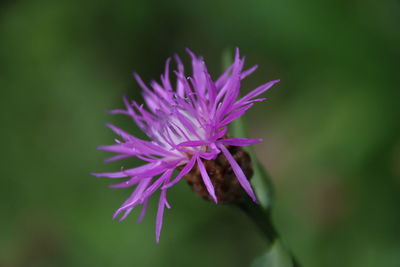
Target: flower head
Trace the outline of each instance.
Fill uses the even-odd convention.
[[[192,60],[192,77],[185,76],[184,67],[179,57],[175,56],[177,69],[174,73],[176,77],[176,87],[172,86],[170,78],[170,59],[167,60],[164,74],[161,77],[161,84],[153,80],[148,87],[138,75],[134,74],[137,81],[143,90],[143,97],[147,108],[124,98],[126,109],[110,111],[114,114],[124,114],[130,116],[133,120],[150,139],[150,141],[139,139],[113,125],[107,125],[121,138],[113,145],[99,147],[99,149],[118,154],[108,159],[110,161],[131,157],[136,157],[146,162],[143,166],[117,172],[93,174],[98,177],[119,178],[127,178],[123,182],[112,185],[113,189],[137,186],[130,196],[115,213],[113,219],[123,213],[119,220],[125,219],[135,206],[142,205],[142,211],[139,217],[139,223],[145,214],[149,199],[157,190],[161,191],[159,200],[156,224],[156,239],[159,241],[163,215],[165,207],[170,208],[167,198],[167,190],[180,181],[184,176],[189,174],[196,169],[200,177],[209,197],[217,203],[219,198],[215,191],[212,174],[208,172],[207,163],[223,157],[226,163],[232,170],[238,183],[253,200],[257,201],[249,181],[230,148],[250,145],[260,142],[262,139],[231,138],[227,137],[227,128],[230,123],[244,114],[256,102],[266,100],[257,97],[267,90],[279,80],[271,81],[260,86],[239,99],[241,81],[255,70],[257,66],[244,71],[244,58],[240,58],[239,51],[237,48],[233,64],[215,81],[211,77],[202,58],[187,50]],[[173,177],[174,170],[178,170],[177,175]]]

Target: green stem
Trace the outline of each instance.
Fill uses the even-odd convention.
[[[253,202],[250,198],[246,196],[246,197],[236,203],[239,208],[249,217],[262,233],[268,245],[267,250],[269,251],[274,249],[278,251],[274,253],[284,254],[286,258],[290,259],[292,267],[300,267],[300,265],[294,257],[292,253],[283,246],[278,233],[275,228],[272,222],[270,209],[265,209],[260,205]]]
[[[269,210],[264,210],[261,206],[256,204],[248,198],[245,199],[237,203],[239,207],[256,225],[263,234],[268,244],[268,245],[272,245],[278,237],[278,235],[273,225],[271,220],[271,216]]]

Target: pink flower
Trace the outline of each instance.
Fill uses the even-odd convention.
[[[180,59],[176,56],[177,69],[174,73],[177,79],[175,88],[171,85],[170,76],[170,59],[167,60],[164,74],[161,77],[161,83],[152,80],[149,88],[137,74],[133,74],[143,90],[143,95],[147,108],[124,98],[126,110],[112,110],[111,114],[124,114],[130,116],[134,121],[146,134],[151,139],[148,141],[139,139],[113,125],[108,125],[121,139],[112,145],[99,147],[99,149],[118,154],[105,161],[111,161],[131,157],[138,157],[147,163],[141,166],[116,172],[92,174],[97,177],[120,178],[127,178],[123,182],[112,185],[113,188],[122,188],[136,186],[132,194],[115,213],[113,219],[123,213],[119,220],[124,220],[136,205],[142,205],[142,211],[139,218],[139,222],[143,219],[149,199],[157,190],[161,191],[158,207],[156,223],[156,239],[158,243],[162,224],[162,220],[165,207],[170,208],[167,198],[167,190],[176,184],[197,165],[206,189],[213,200],[217,203],[217,199],[212,181],[204,165],[205,161],[213,160],[221,153],[226,157],[238,181],[247,194],[256,202],[256,197],[250,184],[243,171],[226,146],[248,146],[262,141],[261,139],[227,138],[227,126],[233,121],[244,114],[255,103],[266,99],[257,97],[279,81],[271,81],[258,87],[243,97],[239,98],[241,81],[255,70],[257,66],[244,71],[244,58],[240,58],[238,48],[233,63],[216,81],[212,79],[202,58],[187,50],[192,60],[192,77],[185,76],[184,67]],[[177,176],[173,177],[174,170],[178,170]]]

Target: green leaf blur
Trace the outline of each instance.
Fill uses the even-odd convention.
[[[294,267],[291,259],[288,253],[285,253],[285,249],[283,248],[281,243],[278,240],[272,247],[272,249],[255,260],[251,266],[252,267]]]

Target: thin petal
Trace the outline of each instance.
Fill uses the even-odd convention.
[[[111,162],[122,159],[130,157],[132,157],[132,155],[115,155],[117,156],[113,156],[105,159],[104,162],[108,163]]]
[[[230,139],[225,139],[219,140],[219,142],[225,145],[236,146],[247,146],[252,145],[257,143],[262,142],[262,139],[257,139],[239,138],[232,138]]]
[[[132,207],[130,208],[129,208],[125,210],[124,209],[124,214],[117,220],[120,222],[126,218],[130,213],[133,209],[133,207]],[[119,213],[114,213],[113,218],[114,220],[122,211],[123,210],[119,211],[117,212]]]
[[[97,147],[97,149],[110,152],[116,153],[120,153],[134,155],[138,153],[138,151],[133,148],[128,148],[130,147],[125,146],[122,144],[113,144],[115,145],[110,145]]]
[[[162,81],[164,88],[166,88],[167,91],[172,91],[172,88],[169,77],[170,77],[169,72],[169,68],[171,60],[171,58],[168,58],[166,62],[164,76],[162,76]]]
[[[193,147],[206,145],[210,142],[201,140],[197,140],[195,141],[186,141],[179,144],[178,145],[178,146],[187,147]]]
[[[194,156],[192,156],[192,157],[189,161],[177,176],[174,180],[167,184],[163,186],[163,190],[164,188],[168,188],[172,186],[178,182],[179,182],[182,177],[191,171],[196,161],[196,157]]]
[[[105,125],[108,127],[118,135],[122,137],[123,139],[128,140],[135,140],[136,138],[130,134],[119,128],[112,124],[109,123]]]
[[[153,177],[160,174],[161,173],[173,166],[173,163],[172,165],[160,163],[160,165],[157,165],[157,161],[153,168],[141,172],[137,172],[136,170],[130,170],[122,171],[128,176],[140,176],[144,178],[145,177]]]
[[[106,173],[96,173],[92,174],[93,176],[98,177],[118,178],[126,177],[128,176],[132,176],[144,173],[144,172],[152,170],[155,167],[161,164],[161,162],[157,162],[155,163],[151,163],[143,165],[138,167],[123,171],[118,172]]]
[[[231,72],[233,68],[234,64],[232,64],[232,65],[228,67],[220,77],[219,77],[215,83],[216,86],[218,90],[222,88],[226,83],[229,79]]]
[[[137,152],[145,154],[164,155],[175,155],[159,145],[152,142],[147,141],[137,138],[112,124],[107,124],[107,128],[108,127],[118,135],[120,136],[125,140],[130,142],[123,143],[125,144],[129,143],[133,145],[133,146],[137,151]],[[103,146],[98,149],[101,149],[105,148],[108,146]],[[113,152],[115,151],[110,151]]]
[[[175,169],[169,169],[162,175],[150,186],[149,186],[143,194],[142,199],[145,199],[149,197],[160,187],[162,183],[164,183],[169,180],[174,170]]]
[[[134,71],[133,75],[135,79],[140,86],[144,91],[151,91],[143,81],[139,75],[135,72]]]
[[[240,184],[241,184],[243,188],[252,199],[253,201],[258,203],[258,202],[251,186],[243,171],[233,157],[226,147],[220,143],[219,147],[223,153],[230,164]]]
[[[213,140],[214,141],[223,137],[223,135],[224,137],[226,133],[228,129],[228,128],[224,126],[225,127],[218,127],[218,131],[215,135],[210,138],[210,140]]]
[[[161,228],[162,230],[163,217],[166,200],[166,189],[165,189],[161,191],[160,199],[159,201],[157,214],[156,221],[156,242],[158,243],[160,238]]]
[[[208,192],[216,204],[218,202],[215,194],[215,190],[213,185],[209,176],[201,159],[197,157],[197,161],[202,178],[204,183],[206,187]]]
[[[174,55],[174,58],[176,62],[178,69],[177,73],[178,72],[181,76],[184,76],[184,67],[181,60],[178,55]],[[176,82],[177,86],[176,91],[179,97],[184,97],[184,87],[182,83],[178,78]]]
[[[113,216],[114,220],[122,211],[127,210],[122,218],[119,219],[120,221],[126,218],[126,217],[133,208],[135,206],[140,203],[139,201],[141,197],[143,192],[151,181],[151,178],[143,179],[142,179],[129,198],[125,201],[121,207],[117,209]]]
[[[213,150],[209,152],[198,152],[198,155],[202,158],[208,160],[214,160],[216,158],[219,153],[219,151]]]
[[[223,126],[230,123],[231,122],[240,117],[249,109],[253,106],[253,104],[249,104],[249,105],[243,107],[236,110],[232,112],[221,121],[222,122],[218,124],[221,126]]]
[[[208,89],[208,93],[209,99],[210,107],[211,109],[213,105],[216,98],[217,92],[217,88],[210,75],[207,71],[205,74],[206,76],[206,80]]]
[[[258,65],[254,65],[254,66],[247,70],[241,73],[241,77],[240,75],[241,80],[245,79],[245,78],[253,73],[258,67]]]
[[[245,102],[261,94],[269,89],[275,84],[279,82],[281,80],[273,80],[261,86],[260,86],[249,93],[239,100],[238,102]]]
[[[142,209],[137,221],[137,223],[141,223],[143,220],[146,213],[149,200],[147,199],[143,202],[142,207]]]
[[[144,179],[141,177],[133,177],[125,181],[120,183],[114,184],[109,185],[110,188],[124,188],[129,187],[133,185],[134,185]]]

